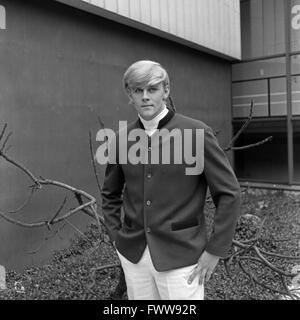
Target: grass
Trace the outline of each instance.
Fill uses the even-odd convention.
[[[17,273],[12,270],[7,270],[7,290],[0,291],[0,299],[15,300],[55,300],[60,299],[109,300],[118,283],[120,268],[107,269],[93,272],[97,266],[109,265],[119,263],[118,258],[111,246],[105,244],[99,245],[99,238],[98,227],[92,223],[87,229],[84,236],[80,235],[73,239],[69,248],[55,252],[49,264],[38,267],[29,267],[21,274]],[[243,194],[241,215],[252,214],[262,219],[266,218],[261,239],[257,245],[266,250],[287,255],[299,255],[300,235],[300,193],[277,191],[269,191],[257,189],[248,189]],[[280,299],[280,295],[274,295],[269,291],[260,286],[253,287],[249,278],[241,272],[236,263],[231,264],[232,275],[235,280],[231,279],[225,271],[224,264],[220,261],[211,279],[206,285],[205,292],[207,300],[223,300],[227,299],[240,300],[261,300]],[[280,280],[274,273],[257,263],[249,263],[245,266],[251,269],[262,282],[280,288],[281,284]],[[283,270],[290,271],[295,264],[300,264],[300,260],[269,259]],[[235,237],[240,238],[252,236],[251,227],[240,227]],[[208,230],[210,230],[214,209],[207,206],[206,211]]]

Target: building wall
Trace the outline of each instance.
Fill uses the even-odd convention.
[[[241,0],[242,61],[233,64],[232,71],[232,99],[234,130],[237,131],[249,114],[251,99],[254,103],[252,123],[239,138],[237,144],[251,144],[264,139],[269,136],[273,136],[272,141],[255,148],[235,152],[235,158],[236,170],[239,178],[251,181],[259,181],[277,183],[300,184],[300,140],[299,136],[300,110],[300,48],[299,44],[300,34],[300,0],[293,0],[288,2],[284,0]],[[291,125],[289,125],[287,119],[291,119]],[[288,32],[290,37],[286,38]]]
[[[94,152],[98,146],[95,140],[96,133],[99,128],[97,117],[99,114],[106,127],[118,128],[118,120],[132,120],[136,117],[122,89],[121,78],[128,65],[137,60],[146,58],[159,61],[168,69],[171,81],[171,93],[178,112],[201,119],[214,128],[223,130],[219,135],[220,144],[225,145],[231,137],[230,90],[230,64],[226,61],[160,38],[53,1],[29,0],[25,2],[17,0],[1,0],[1,4],[6,7],[7,29],[0,32],[0,127],[8,122],[8,128],[14,132],[10,140],[13,147],[9,152],[10,156],[22,163],[37,175],[61,181],[92,193],[100,200],[92,170],[89,149],[89,129],[92,133]],[[44,236],[44,230],[26,230],[0,220],[0,243],[5,244],[0,246],[0,264],[19,269],[28,264],[35,264],[47,261],[52,250],[65,246],[74,230],[68,223],[62,231],[63,241],[56,236],[43,244],[40,251],[35,255],[26,253],[39,247]],[[11,210],[21,205],[29,191],[28,186],[32,183],[12,166],[0,160],[0,210]],[[38,192],[21,216],[17,215],[20,220],[35,221],[51,217],[61,204],[66,193],[50,188]],[[90,220],[81,214],[77,217],[69,221],[82,231]],[[76,205],[73,196],[69,195],[70,205],[65,208]],[[101,179],[103,178],[103,167],[98,167]]]
[[[172,34],[174,41],[187,40],[186,45],[197,45],[211,50],[211,52],[220,53],[229,58],[240,59],[241,55],[240,26],[240,5],[239,0],[57,0],[74,6],[78,6],[86,10],[92,9],[82,4],[87,3],[94,7],[105,9],[96,11],[100,15],[102,14],[114,20],[124,17],[129,19],[120,20],[127,24],[131,21],[139,22],[135,26],[144,30],[144,26],[151,26],[147,30],[155,33],[155,30],[162,30],[161,36],[169,37]],[[112,13],[109,16],[108,12]]]

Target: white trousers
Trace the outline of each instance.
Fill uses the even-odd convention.
[[[140,261],[136,264],[132,263],[127,259],[117,250],[118,255],[124,272],[127,288],[128,300],[204,300],[204,286],[199,284],[199,276],[197,276],[191,284],[187,283],[189,276],[197,264],[189,266],[168,271],[160,272],[156,271],[153,265],[149,250],[147,245]]]

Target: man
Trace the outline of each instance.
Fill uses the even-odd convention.
[[[208,281],[220,257],[226,256],[231,244],[240,208],[240,187],[226,156],[220,147],[211,129],[202,122],[179,114],[167,108],[165,103],[170,93],[169,77],[165,69],[158,63],[149,60],[135,62],[125,72],[123,80],[125,90],[138,115],[138,120],[128,126],[127,131],[120,131],[112,144],[117,146],[116,161],[107,164],[102,195],[103,202],[102,207],[110,238],[116,249],[124,271],[129,299],[191,299],[202,300],[204,296],[204,282]],[[213,232],[209,240],[207,238],[203,211],[208,186],[216,207]],[[127,139],[128,146],[124,146],[124,135],[137,131],[140,141],[137,149],[132,139]],[[136,162],[129,154],[135,146],[136,156],[142,161]],[[191,169],[191,163],[188,159],[195,159],[195,167]],[[124,162],[124,147],[129,162]],[[121,209],[123,205],[124,215],[121,220]]]

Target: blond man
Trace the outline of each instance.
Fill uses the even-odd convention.
[[[143,154],[148,162],[132,163],[120,163],[120,154],[116,155],[117,162],[107,164],[102,195],[103,199],[102,208],[109,234],[118,254],[124,271],[129,299],[170,300],[179,299],[204,300],[204,283],[209,280],[220,258],[226,256],[231,244],[240,207],[240,187],[226,156],[220,147],[211,129],[201,121],[178,114],[165,105],[170,92],[170,83],[166,69],[156,62],[143,60],[131,65],[124,74],[123,80],[124,88],[139,118],[128,126],[127,131],[140,130],[141,140],[139,155]],[[203,211],[208,187],[216,207],[213,232],[208,240],[207,236]],[[197,173],[186,170],[190,166],[184,153],[178,158],[178,150],[185,152],[189,150],[197,151],[195,158],[199,165]],[[151,163],[153,153],[164,154],[167,146],[170,150],[168,157],[170,163]],[[174,133],[173,139],[165,139],[164,134],[158,139],[160,132]],[[129,139],[126,150],[130,150],[134,142]],[[116,137],[118,143],[123,133],[118,133]],[[123,220],[121,216],[121,207],[125,210]],[[186,139],[187,130],[190,134],[190,139]],[[182,159],[181,164],[177,159]],[[182,144],[182,148],[177,147]]]

